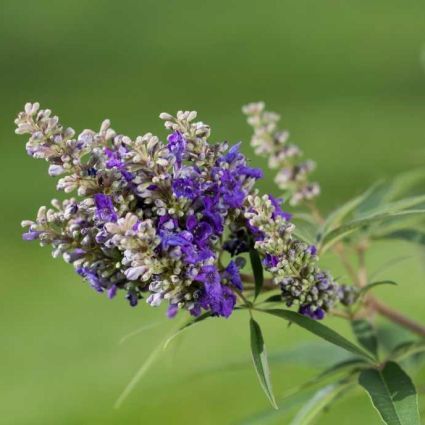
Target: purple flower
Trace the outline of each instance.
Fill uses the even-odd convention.
[[[162,248],[167,249],[171,247],[182,247],[186,246],[190,244],[193,238],[192,234],[186,231],[177,233],[173,233],[163,232],[161,235]]]
[[[198,245],[201,245],[212,235],[213,231],[212,226],[208,223],[203,221],[199,222],[195,215],[190,215],[186,221],[186,226],[187,230],[191,232],[194,238]]]
[[[32,241],[38,239],[39,239],[39,235],[43,232],[37,231],[29,231],[27,232],[22,234],[22,236],[23,240],[28,241]]]
[[[312,245],[311,245],[307,247],[306,252],[311,255],[313,256],[317,255],[317,250],[316,246]]]
[[[202,266],[200,273],[195,277],[196,281],[200,281],[206,285],[215,286],[219,284],[220,282],[220,276],[216,266],[212,265]]]
[[[229,317],[233,311],[236,301],[236,297],[228,286],[222,285],[220,282],[220,275],[215,265],[203,266],[201,272],[196,276],[195,280],[203,283],[204,284],[202,296],[200,298],[200,306],[206,310],[210,309],[213,314],[218,316]]]
[[[321,320],[325,317],[325,312],[322,308],[318,307],[315,309],[310,305],[301,305],[299,309],[299,313],[305,316],[309,317],[314,320]]]
[[[94,197],[96,208],[96,215],[98,219],[104,222],[117,222],[117,215],[111,199],[108,195],[97,193]]]
[[[185,178],[177,178],[173,180],[172,185],[172,189],[175,196],[179,198],[182,197],[187,198],[192,200],[196,198],[199,194],[199,185],[195,178],[191,177]]]
[[[281,205],[283,201],[281,199],[277,199],[273,197],[273,196],[269,194],[268,196],[271,202],[274,207],[274,213],[272,214],[272,218],[274,219],[278,216],[280,216],[286,220],[286,221],[290,221],[292,217],[292,214],[283,211],[281,207]]]
[[[219,162],[223,162],[222,161],[229,163],[229,164],[233,162],[237,159],[241,158],[242,156],[239,152],[239,147],[240,149],[241,142],[239,142],[231,147],[228,152],[228,153],[223,156],[223,157],[219,159]]]
[[[129,291],[126,296],[126,298],[128,301],[130,306],[133,307],[137,306],[138,302],[138,297],[135,291]]]
[[[186,141],[180,132],[176,131],[167,137],[168,147],[171,153],[175,156],[176,160],[177,167],[180,168],[182,164],[183,159],[186,148]]]
[[[239,180],[237,179],[237,175],[234,175],[230,170],[225,170],[222,174],[221,179],[220,193],[222,196],[224,203],[230,208],[241,208],[244,201],[246,195]]]
[[[250,166],[241,166],[237,168],[238,174],[243,175],[247,177],[257,179],[261,179],[263,176],[263,172],[261,169],[249,167]]]
[[[243,286],[240,274],[239,269],[235,261],[231,260],[226,268],[222,274],[223,278],[228,280],[228,282],[236,288],[242,291],[243,290]]]
[[[108,290],[107,293],[109,299],[111,299],[115,297],[116,295],[117,289],[118,289],[116,285],[112,285]]]
[[[117,151],[113,151],[109,148],[105,148],[104,152],[109,159],[106,163],[106,168],[113,168],[115,167],[120,170],[121,173],[125,180],[128,182],[132,181],[134,178],[133,174],[126,170],[125,164],[122,159],[122,156],[128,151],[124,147],[120,147]]]
[[[167,317],[170,318],[174,318],[176,315],[178,311],[178,307],[177,304],[170,304],[167,310]]]
[[[96,272],[85,267],[81,267],[77,269],[76,268],[77,273],[89,282],[92,287],[98,292],[103,292],[104,288],[103,284],[105,283],[103,279],[98,276]]]
[[[264,259],[263,261],[263,265],[267,268],[271,268],[276,267],[279,261],[279,259],[278,257],[273,255],[267,254]]]

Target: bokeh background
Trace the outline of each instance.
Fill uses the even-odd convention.
[[[248,144],[250,133],[239,110],[243,103],[262,99],[284,116],[282,122],[307,155],[320,164],[315,175],[324,188],[320,204],[325,211],[358,193],[376,179],[424,165],[425,101],[425,4],[420,1],[375,0],[228,1],[162,0],[59,0],[0,0],[0,191],[0,270],[0,423],[5,425],[144,424],[236,424],[268,407],[250,364],[247,316],[238,312],[229,320],[213,320],[189,331],[160,356],[119,410],[113,410],[114,401],[142,363],[175,323],[165,320],[163,309],[129,308],[123,299],[109,300],[86,287],[65,263],[51,260],[48,250],[21,241],[20,220],[33,217],[39,207],[55,196],[54,181],[47,176],[46,163],[26,157],[23,138],[14,135],[13,119],[26,101],[39,101],[59,115],[64,123],[77,129],[98,128],[102,119],[111,118],[114,129],[132,136],[149,131],[165,136],[158,115],[162,110],[197,109],[201,118],[212,125],[214,140],[244,141],[244,149],[255,164],[265,166],[265,162],[253,156]],[[291,326],[289,330],[279,321],[260,316],[272,361],[274,387],[278,396],[309,378],[340,353]],[[368,263],[372,272],[401,253],[410,258],[379,274],[400,281],[400,287],[379,290],[383,299],[423,321],[425,296],[423,258],[413,246],[389,243],[377,245],[369,254]],[[323,414],[317,424],[379,424],[379,419],[360,391]],[[153,326],[119,345],[120,338],[149,323]],[[346,325],[333,318],[328,322],[349,336]],[[337,275],[340,270],[331,256],[323,260]],[[272,177],[268,174],[261,187],[273,192]],[[286,424],[288,416],[273,423]]]

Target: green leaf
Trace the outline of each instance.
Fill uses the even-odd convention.
[[[254,248],[250,252],[250,259],[255,282],[255,290],[254,299],[256,299],[262,290],[264,278],[263,273],[263,269],[260,257],[258,253]]]
[[[341,239],[347,236],[357,230],[378,222],[380,222],[388,218],[401,217],[409,215],[420,214],[425,214],[425,208],[421,208],[423,209],[408,210],[396,212],[389,212],[379,213],[373,214],[367,217],[357,219],[349,222],[331,231],[324,235],[320,245],[320,250],[323,254],[327,250],[334,244]]]
[[[420,425],[416,390],[410,378],[400,367],[397,363],[389,362],[381,370],[375,369],[367,369],[362,371],[359,376],[359,383],[366,391],[369,395],[374,406],[381,416],[382,420],[389,425]]]
[[[345,217],[356,209],[361,203],[365,201],[375,189],[376,184],[369,189],[362,194],[350,200],[334,211],[329,215],[319,230],[317,237],[316,239],[320,241],[322,235],[324,235],[341,222]]]
[[[266,409],[248,417],[237,423],[237,425],[263,425],[271,423],[275,424],[278,419],[281,421],[278,423],[287,423],[282,421],[294,408],[301,404],[305,404],[312,395],[312,391],[304,391],[279,400],[280,410]]]
[[[401,240],[421,245],[425,245],[425,232],[420,231],[415,229],[404,229],[388,233],[375,237],[375,239],[394,239]]]
[[[369,283],[362,288],[361,287],[360,294],[363,294],[374,288],[378,286],[386,285],[390,285],[397,286],[397,284],[395,281],[389,280],[384,280],[380,281],[377,281]]]
[[[133,390],[137,384],[147,372],[150,368],[155,362],[161,353],[164,342],[167,340],[167,335],[164,340],[159,344],[155,348],[149,355],[140,367],[136,373],[124,389],[114,404],[114,408],[118,409]],[[171,331],[174,332],[174,330]]]
[[[304,404],[302,408],[296,415],[291,422],[290,425],[306,425],[310,424],[315,417],[322,412],[324,408],[332,402],[341,392],[347,388],[348,384],[344,382],[339,382],[328,385],[318,390],[308,402]]]
[[[297,387],[289,391],[289,396],[295,394],[306,389],[313,387],[325,380],[327,380],[334,375],[338,375],[343,371],[348,378],[362,369],[366,368],[370,368],[370,363],[367,363],[364,359],[360,358],[351,358],[344,361],[336,363],[311,379]]]
[[[374,361],[373,357],[362,349],[348,340],[347,339],[330,328],[314,320],[293,311],[280,309],[273,309],[265,310],[261,309],[262,312],[276,316],[294,323],[303,328],[333,344],[338,346],[348,351],[368,359]]]
[[[250,329],[251,349],[252,357],[256,372],[261,386],[270,402],[275,409],[278,409],[273,392],[270,376],[270,372],[268,363],[266,350],[260,326],[258,324],[252,317],[250,320]]]
[[[276,294],[274,295],[273,295],[264,300],[264,302],[270,303],[277,302],[282,302],[282,296],[280,294]]]
[[[405,342],[400,344],[396,346],[390,354],[389,357],[392,360],[400,361],[419,353],[425,352],[425,341],[411,341]]]
[[[420,195],[401,199],[396,201],[392,202],[385,203],[369,211],[363,215],[360,215],[359,218],[362,218],[375,215],[386,213],[395,213],[408,210],[414,207],[420,206],[422,208],[425,201],[425,195]]]
[[[360,319],[351,321],[352,330],[358,341],[361,345],[370,352],[376,357],[378,352],[378,342],[376,334],[374,329],[369,321]]]
[[[381,181],[374,185],[374,189],[370,192],[368,197],[361,203],[357,209],[358,214],[363,214],[377,208],[381,205],[392,201],[397,198],[407,194],[414,188],[422,182],[425,181],[425,169],[423,167],[400,174],[391,180],[386,182]]]
[[[422,167],[400,174],[393,179],[387,187],[385,193],[383,197],[383,202],[387,202],[395,199],[409,192],[413,189],[420,184],[425,181],[425,169]]]
[[[213,317],[211,312],[206,312],[195,318],[189,321],[179,328],[179,329],[166,339],[163,345],[163,349],[165,350],[174,339],[184,331],[193,326],[210,317]]]

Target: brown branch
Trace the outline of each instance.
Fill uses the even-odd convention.
[[[398,311],[393,309],[387,305],[373,297],[369,296],[367,300],[369,307],[379,314],[385,317],[391,321],[401,326],[410,330],[420,336],[425,338],[425,326],[407,317]]]

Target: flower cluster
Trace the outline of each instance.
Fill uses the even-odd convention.
[[[295,227],[289,220],[288,214],[283,212],[278,201],[269,194],[262,197],[249,195],[247,199],[248,207],[245,213],[249,225],[253,232],[255,243],[253,247],[263,255],[263,266],[271,273],[274,284],[280,287],[283,299],[288,307],[298,305],[301,313],[315,319],[322,319],[326,313],[336,304],[340,302],[344,305],[349,305],[353,303],[356,295],[354,287],[341,285],[334,281],[331,275],[327,272],[320,270],[317,264],[318,260],[317,251],[315,245],[309,245],[295,238],[293,234]]]
[[[244,290],[240,270],[244,265],[243,253],[255,248],[262,255],[265,268],[271,272],[276,288],[281,287],[283,298],[288,306],[297,303],[301,313],[320,320],[335,302],[348,299],[343,286],[336,284],[328,274],[318,269],[315,248],[304,244],[293,237],[290,215],[282,211],[278,202],[271,196],[259,198],[253,185],[262,175],[261,170],[250,167],[237,144],[229,148],[227,143],[209,143],[210,129],[208,125],[195,121],[196,111],[180,111],[174,116],[164,113],[160,115],[169,134],[165,143],[150,133],[132,139],[116,133],[106,119],[98,131],[84,130],[79,136],[70,128],[64,128],[50,110],[42,110],[35,104],[27,104],[16,120],[18,134],[29,134],[27,149],[28,155],[48,161],[50,176],[61,176],[56,188],[67,193],[76,191],[78,197],[62,201],[52,200],[52,208],[41,207],[35,220],[22,222],[29,229],[23,236],[25,240],[39,240],[42,246],[51,245],[54,257],[61,256],[98,292],[106,292],[111,299],[122,289],[132,307],[143,298],[153,307],[167,301],[169,318],[175,316],[180,308],[198,317],[202,311],[227,318],[235,308],[237,294]],[[226,250],[231,253],[231,259],[224,265],[222,253]]]
[[[256,153],[267,157],[270,168],[279,170],[276,176],[275,181],[280,189],[285,190],[285,195],[289,198],[291,205],[296,205],[306,200],[311,200],[320,194],[320,186],[315,182],[308,182],[309,174],[315,169],[315,164],[312,160],[300,161],[302,153],[297,145],[288,142],[290,133],[286,130],[282,131],[277,128],[277,124],[280,119],[279,115],[273,112],[265,111],[265,105],[262,101],[257,103],[251,103],[243,107],[243,112],[247,117],[248,124],[253,127],[254,133],[251,140],[251,144],[254,148]]]

